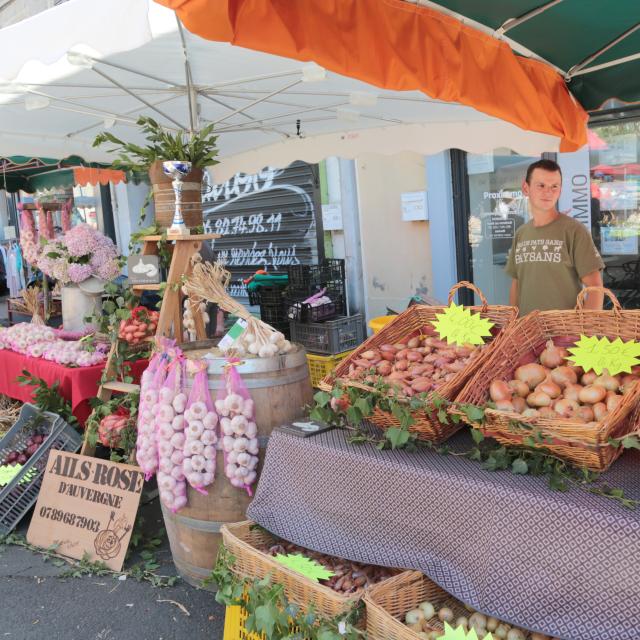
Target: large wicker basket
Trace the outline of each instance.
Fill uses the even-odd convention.
[[[355,604],[363,598],[365,590],[361,589],[349,594],[340,594],[328,587],[311,580],[277,562],[270,556],[256,548],[265,544],[273,544],[275,540],[273,536],[250,521],[223,525],[220,529],[225,547],[234,557],[234,571],[243,578],[262,579],[269,573],[272,577],[273,582],[283,585],[287,598],[306,610],[311,604],[320,617],[331,618],[350,611]]]
[[[454,612],[454,618],[471,615],[460,602],[420,572],[414,571],[406,571],[371,588],[365,596],[368,640],[419,640],[418,634],[403,623],[404,617],[408,611],[416,608],[422,602],[429,601],[437,607],[447,606]],[[444,625],[438,620],[430,624],[431,631],[444,631]]]
[[[337,380],[347,373],[352,362],[360,357],[361,353],[384,344],[400,342],[413,332],[421,330],[445,310],[446,306],[413,305],[403,312],[390,322],[378,333],[373,335],[338,365],[335,370],[320,383],[320,388],[329,392]],[[505,329],[517,319],[517,308],[509,306],[489,305],[481,291],[474,285],[463,280],[451,288],[449,296],[450,305],[457,290],[464,287],[472,289],[480,298],[482,305],[469,307],[473,312],[491,320],[500,331],[490,344],[465,370],[458,373],[449,381],[437,389],[436,393],[444,399],[452,401],[468,379],[486,360],[494,347],[494,343],[499,342]],[[413,423],[409,430],[416,434],[418,438],[436,443],[444,442],[462,426],[451,421],[447,424],[442,424],[437,418],[435,408],[412,412]],[[376,408],[369,420],[378,427],[385,429],[400,426],[399,420],[391,414]],[[365,385],[353,382],[348,384],[366,389]]]
[[[587,310],[583,308],[584,295],[590,290],[603,290],[597,287],[587,287],[580,292],[575,310],[534,312],[522,318],[508,330],[487,359],[458,395],[457,402],[485,406],[489,399],[489,386],[493,379],[509,380],[525,354],[538,351],[547,340],[557,337],[586,335],[613,338],[619,337],[624,340],[638,339],[640,335],[640,311],[623,311],[617,299],[608,289],[603,291],[613,300],[613,311]],[[594,426],[567,419],[523,418],[520,414],[486,408],[484,423],[473,423],[460,413],[465,421],[504,444],[521,446],[524,442],[531,444],[530,435],[539,434],[545,439],[537,438],[534,447],[546,449],[576,465],[598,471],[605,471],[623,451],[621,447],[610,444],[609,439],[622,437],[634,431],[639,416],[636,411],[640,394],[640,385],[636,385],[634,389],[625,395],[617,408],[602,421]]]

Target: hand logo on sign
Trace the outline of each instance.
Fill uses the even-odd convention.
[[[97,555],[104,560],[109,560],[116,557],[120,553],[121,545],[121,541],[131,529],[130,525],[126,525],[124,517],[122,517],[115,522],[112,529],[110,528],[115,517],[115,512],[112,511],[107,527],[103,530],[99,531],[94,541],[94,545]]]

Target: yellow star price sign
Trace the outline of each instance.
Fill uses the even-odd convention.
[[[445,631],[443,636],[439,636],[439,640],[480,640],[475,629],[469,631],[465,631],[464,627],[460,626],[455,629],[445,622]],[[493,640],[493,635],[490,633],[484,636],[484,640]]]
[[[472,313],[470,309],[452,303],[444,312],[436,316],[436,320],[431,322],[442,340],[446,340],[448,344],[467,345],[479,345],[484,344],[485,338],[491,336],[490,330],[495,324],[489,320],[481,317],[479,313]]]
[[[572,354],[568,359],[576,365],[582,367],[585,372],[592,370],[599,375],[606,369],[611,376],[622,372],[631,373],[632,367],[640,364],[640,343],[632,340],[625,342],[618,338],[613,341],[605,337],[599,338],[595,336],[588,337],[582,334],[574,347],[567,349]]]
[[[316,561],[299,554],[277,554],[274,559],[281,564],[306,577],[313,581],[326,580],[330,578],[335,574]]]

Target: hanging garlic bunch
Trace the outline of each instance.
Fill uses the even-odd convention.
[[[257,426],[254,419],[254,401],[250,398],[244,398],[238,393],[231,392],[224,398],[216,400],[215,407],[220,419],[220,426],[222,438],[222,447],[225,454],[225,473],[234,487],[241,488],[247,488],[256,481],[259,446],[257,435]]]
[[[197,490],[201,490],[205,487],[212,484],[214,480],[217,436],[215,431],[219,416],[214,411],[210,411],[204,401],[196,401],[186,410],[184,416],[186,421],[183,454],[183,472],[189,484]]]
[[[183,286],[182,290],[192,301],[200,303],[206,300],[217,304],[221,309],[247,321],[247,328],[244,334],[233,346],[234,353],[240,356],[249,354],[261,357],[272,357],[276,355],[286,353],[292,349],[291,343],[279,332],[269,325],[251,315],[245,307],[230,296],[227,290],[231,276],[229,272],[218,262],[213,264],[196,261],[193,265],[192,273]]]
[[[209,323],[211,319],[206,311],[206,302],[195,303],[191,303],[190,299],[186,298],[184,301],[183,325],[188,334],[189,341],[195,341],[197,337],[196,334],[196,325],[193,313],[193,308],[197,306],[197,311],[201,314],[204,326],[206,327]]]

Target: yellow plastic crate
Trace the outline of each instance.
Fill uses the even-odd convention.
[[[313,387],[318,387],[321,380],[329,374],[336,367],[338,363],[352,353],[352,350],[334,355],[318,355],[307,353],[308,363],[311,381]]]
[[[265,640],[264,634],[260,635],[253,633],[249,633],[246,629],[244,625],[248,615],[246,609],[242,606],[227,606],[226,608],[223,640]],[[292,633],[296,631],[295,627],[290,629]]]

